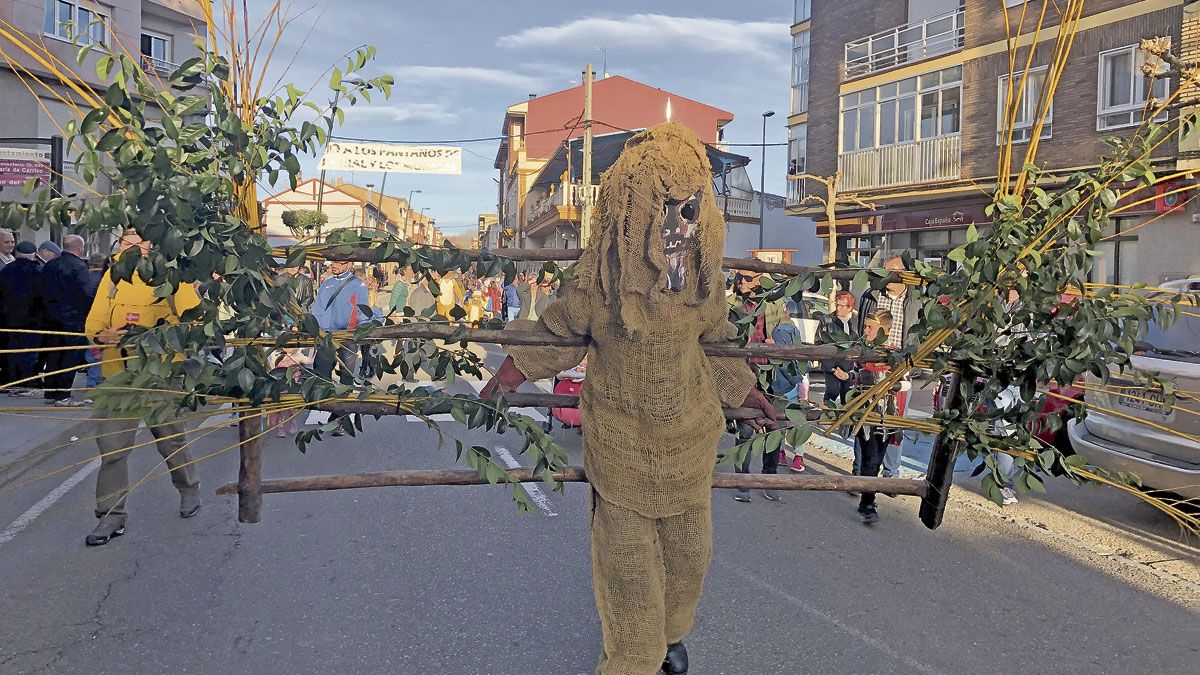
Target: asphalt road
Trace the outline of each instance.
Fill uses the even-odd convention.
[[[537,513],[519,516],[505,488],[397,488],[266,496],[263,523],[239,525],[234,499],[213,497],[212,489],[237,477],[235,450],[200,462],[206,504],[196,519],[178,519],[176,494],[165,476],[153,479],[130,496],[129,533],[102,548],[85,548],[95,473],[86,473],[46,506],[47,495],[80,470],[78,466],[37,483],[0,486],[0,529],[41,503],[46,509],[0,545],[0,673],[217,673],[374,672],[407,673],[589,673],[599,650],[599,630],[590,587],[586,487],[578,485],[548,495]],[[1024,528],[976,508],[952,508],[942,528],[931,533],[917,522],[914,502],[881,498],[881,523],[869,529],[858,522],[852,499],[843,494],[793,493],[781,503],[734,503],[728,493],[715,492],[716,555],[695,630],[688,640],[695,673],[1011,673],[1192,672],[1200,659],[1200,595],[1153,593],[1155,579],[1134,580],[1085,555],[1064,554]],[[270,438],[265,448],[267,477],[369,470],[452,467],[453,451],[437,448],[436,434],[419,422],[395,418],[369,423],[361,438],[332,439],[302,455],[289,440]],[[236,429],[225,427],[196,443],[196,455],[215,453],[236,442]],[[87,459],[87,442],[49,457],[40,472]],[[143,447],[130,463],[135,478],[153,471],[158,453]],[[516,437],[465,434],[470,440],[519,449]],[[578,464],[578,439],[567,431],[561,437]],[[812,456],[811,471],[839,470]]]

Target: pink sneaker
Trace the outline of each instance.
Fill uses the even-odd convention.
[[[793,458],[790,467],[791,471],[799,473],[804,472],[806,467],[805,466],[803,455],[797,453]]]

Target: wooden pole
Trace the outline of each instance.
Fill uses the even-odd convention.
[[[477,342],[510,345],[537,346],[584,346],[588,343],[583,339],[564,338],[542,329],[519,331],[488,329],[478,329],[431,322],[415,322],[371,328],[355,339],[360,340],[435,339],[451,342]],[[728,344],[703,344],[705,355],[720,357],[751,358],[770,358],[788,360],[816,360],[842,358],[863,362],[883,362],[887,360],[886,355],[859,349],[853,349],[840,352],[836,345],[775,344],[756,343],[743,346]]]
[[[484,485],[490,482],[474,470],[412,470],[351,474],[322,475],[268,480],[262,482],[261,493],[318,491],[378,487],[452,486]],[[716,489],[744,488],[751,489],[830,491],[871,491],[921,497],[925,495],[926,485],[923,481],[907,479],[833,475],[779,475],[724,473],[714,473],[712,487]],[[556,482],[587,482],[583,467],[571,466],[552,474]],[[530,469],[513,469],[506,473],[518,482],[542,482],[542,476],[535,477]],[[238,485],[228,484],[217,489],[217,495],[231,495],[238,491]]]
[[[251,416],[246,413],[241,413],[238,425],[239,435],[239,448],[240,460],[238,481],[235,486],[239,499],[238,510],[238,521],[244,523],[257,523],[261,521],[262,497],[261,435],[262,431],[261,417]]]
[[[932,447],[925,478],[926,488],[919,509],[919,518],[928,529],[935,529],[941,524],[953,480],[955,462],[958,452],[959,441],[946,440],[944,432],[937,436]],[[953,372],[949,377],[948,393],[943,404],[947,410],[959,409],[962,414],[968,414],[972,402],[962,395],[960,384],[962,377],[974,378],[969,369],[962,369],[962,375]]]
[[[593,149],[593,125],[592,114],[593,74],[592,65],[588,63],[584,72],[583,155],[583,161],[581,183],[583,191],[580,224],[580,246],[586,246],[591,238],[593,211],[591,194],[593,163],[592,159]]]
[[[398,397],[395,402],[374,400],[334,401],[312,406],[313,409],[342,414],[357,414],[371,416],[385,416],[407,414],[412,412],[400,408],[400,402]],[[575,395],[542,393],[518,393],[504,394],[504,402],[511,408],[576,408],[579,404],[579,397]],[[724,408],[724,415],[727,420],[746,420],[757,419],[762,416],[762,412],[755,408]],[[807,421],[819,421],[824,412],[816,408],[804,411]],[[420,410],[420,414],[436,414],[445,410]],[[786,414],[780,412],[776,414],[776,420],[787,420]]]
[[[576,260],[582,255],[582,249],[557,249],[553,248],[527,249],[504,248],[487,250],[455,249],[470,260],[483,261],[505,259],[517,262],[567,262]],[[771,274],[796,275],[811,273],[818,277],[827,276],[836,280],[851,280],[863,269],[829,269],[822,267],[811,267],[772,262],[749,258],[735,258],[725,257],[722,262],[724,268]],[[363,247],[352,247],[350,251],[341,252],[333,248],[311,252],[312,257],[328,261],[379,262],[401,262],[401,253],[381,259],[375,250]],[[894,272],[883,270],[890,281],[911,281]],[[279,247],[274,254],[280,257],[287,257],[291,247]]]

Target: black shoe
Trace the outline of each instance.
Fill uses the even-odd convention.
[[[769,501],[782,501],[782,497],[774,490],[763,490],[763,497]]]
[[[738,489],[733,497],[735,501],[743,503],[747,503],[751,502],[751,495],[748,489]]]
[[[332,431],[331,435],[334,437],[340,437],[345,436],[346,431],[339,426]]]
[[[862,519],[864,524],[873,524],[879,521],[876,505],[868,505],[866,506],[861,506],[858,508],[858,512]]]
[[[125,533],[125,523],[107,519],[102,519],[96,527],[85,539],[86,546],[102,546],[106,544],[113,538],[121,536]]]
[[[688,671],[688,657],[686,648],[682,642],[678,642],[668,646],[667,653],[662,666],[661,670],[669,675],[685,675]]]

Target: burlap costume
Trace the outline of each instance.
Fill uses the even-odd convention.
[[[711,170],[704,147],[692,131],[677,124],[663,124],[635,135],[601,181],[596,233],[560,297],[537,322],[558,336],[588,338],[587,348],[509,347],[516,366],[530,379],[548,378],[579,363],[586,351],[589,366],[581,394],[585,469],[593,489],[592,541],[594,589],[604,637],[604,650],[597,673],[657,673],[668,644],[680,641],[690,629],[712,555],[711,482],[718,441],[725,429],[721,405],[741,405],[755,382],[745,360],[706,357],[701,343],[725,341],[734,335],[728,322],[721,265],[725,224],[713,198]],[[685,200],[698,193],[703,195],[683,290],[669,290],[660,224],[666,199]],[[535,322],[513,322],[511,329],[531,329]]]

